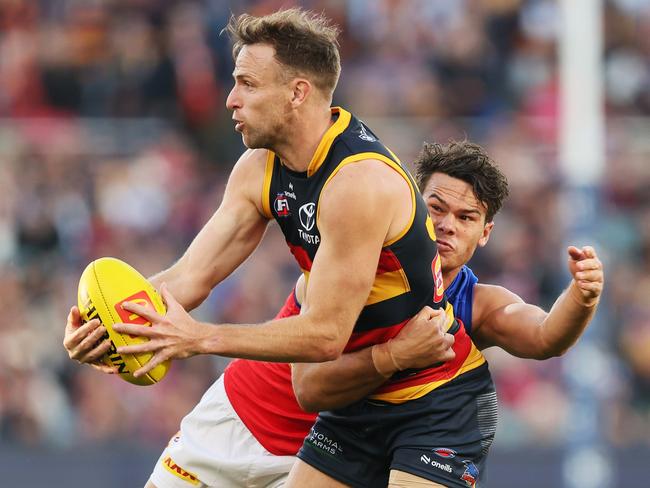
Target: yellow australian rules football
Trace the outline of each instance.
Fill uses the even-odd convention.
[[[138,324],[148,328],[152,325],[149,321],[140,316],[122,308],[122,304],[127,301],[150,307],[162,314],[166,314],[166,308],[162,299],[147,279],[127,263],[113,257],[103,257],[90,263],[83,272],[79,282],[78,293],[78,305],[83,322],[98,318],[105,327],[111,342],[111,348],[101,359],[109,366],[116,367],[120,377],[133,384],[145,386],[157,383],[165,376],[170,366],[170,361],[163,362],[144,375],[137,378],[131,374],[148,362],[153,355],[152,353],[132,354],[119,354],[116,347],[147,342],[147,338],[118,333],[112,326],[116,323]]]

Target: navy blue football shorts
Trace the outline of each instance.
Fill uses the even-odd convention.
[[[389,471],[395,469],[450,487],[474,487],[479,480],[484,481],[486,455],[495,435],[497,420],[497,397],[487,364],[462,375],[422,397],[402,404],[394,404],[366,399],[339,410],[321,413],[298,454],[301,460],[337,480],[356,488],[384,488],[388,485]]]

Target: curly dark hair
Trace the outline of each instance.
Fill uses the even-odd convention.
[[[471,185],[476,198],[487,207],[486,222],[491,222],[496,214],[500,209],[509,192],[507,179],[495,163],[481,146],[467,141],[452,141],[447,144],[431,143],[425,142],[421,151],[414,163],[417,184],[422,192],[433,173],[439,172],[464,181]]]

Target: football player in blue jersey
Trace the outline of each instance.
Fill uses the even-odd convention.
[[[569,246],[567,250],[567,267],[572,278],[568,286],[556,300],[549,314],[535,305],[526,303],[514,293],[501,286],[476,283],[473,293],[471,334],[475,343],[481,348],[497,345],[516,356],[525,358],[544,359],[564,354],[578,339],[594,314],[603,289],[604,279],[603,266],[593,246]],[[466,142],[446,145],[426,144],[416,164],[418,182],[435,224],[439,248],[443,263],[443,275],[450,291],[455,279],[467,269],[465,265],[471,257],[477,246],[482,247],[487,243],[494,224],[492,219],[498,208],[492,201],[502,187],[500,173],[491,167],[490,158],[479,146]],[[487,181],[494,182],[491,187]]]
[[[454,305],[454,312],[480,349],[497,346],[518,357],[542,360],[564,354],[579,338],[595,313],[603,289],[604,279],[603,266],[593,246],[569,246],[567,250],[567,267],[573,279],[556,300],[549,313],[535,305],[524,302],[518,295],[501,286],[481,283],[466,265],[478,247],[486,246],[494,226],[493,219],[508,194],[507,180],[485,151],[478,145],[463,140],[444,145],[426,143],[415,163],[416,179],[434,222],[447,298]],[[334,409],[354,401],[383,381],[380,369],[359,354],[348,354],[334,362],[301,366],[292,381],[300,405],[307,411]],[[328,484],[322,484],[322,474],[300,465],[300,473],[295,468],[292,476],[293,486],[308,482],[318,486],[337,487],[342,485],[328,479]],[[410,474],[393,470],[389,486],[447,486],[439,484],[417,484],[423,481]],[[432,466],[430,459],[427,467],[438,471],[450,462]],[[471,464],[472,476],[479,476],[476,466]],[[300,281],[297,287],[298,299],[301,294]],[[404,357],[406,363],[412,359]]]

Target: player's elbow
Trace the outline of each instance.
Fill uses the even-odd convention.
[[[532,356],[533,359],[541,360],[545,360],[557,357],[563,356],[571,347],[574,343],[556,343],[542,342],[537,349],[537,351]]]
[[[338,323],[333,321],[328,321],[318,317],[308,316],[305,330],[308,330],[311,337],[308,358],[303,362],[324,362],[336,360],[343,354],[349,335],[341,333],[342,329]]]
[[[538,359],[544,360],[549,359],[556,357],[560,357],[566,354],[569,350],[573,344],[569,344],[567,345],[557,345],[553,347],[549,347],[543,351]]]
[[[541,360],[545,360],[564,355],[574,343],[568,343],[566,338],[561,337],[555,334],[549,334],[545,323],[543,322],[537,330],[536,339],[532,349],[532,353],[528,355],[532,359]]]
[[[292,385],[294,394],[298,404],[303,411],[310,413],[327,410],[329,406],[327,402],[332,396],[333,391],[328,391],[327,382],[323,380],[321,367],[314,364],[301,364],[294,366],[292,373]]]
[[[324,362],[336,360],[342,355],[346,343],[342,343],[337,338],[326,336],[318,340],[313,351],[313,356],[312,362]]]
[[[527,358],[542,361],[561,355],[552,351],[543,351],[541,350],[529,355],[528,356]],[[526,356],[522,357],[526,358]]]
[[[202,282],[197,280],[186,280],[181,289],[181,293],[177,298],[186,310],[192,310],[202,304],[209,295],[212,289],[210,285],[206,282]]]
[[[294,384],[294,391],[298,404],[302,410],[308,413],[314,413],[325,409],[322,404],[322,393],[312,388]]]

